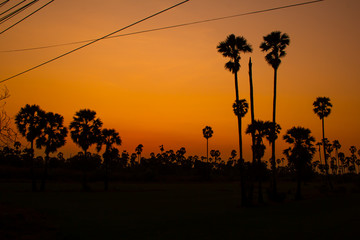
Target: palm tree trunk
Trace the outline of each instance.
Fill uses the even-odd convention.
[[[208,138],[206,138],[207,142],[207,164],[208,162]]]
[[[34,152],[33,141],[31,141],[31,152],[30,156],[31,160],[31,167],[30,172],[31,170],[32,186],[32,190],[33,192],[37,191],[37,186],[35,173],[35,169]]]
[[[104,159],[105,163],[104,161],[105,167],[105,173],[104,186],[104,190],[107,191],[108,191],[108,181],[109,183],[108,177],[109,179],[108,172],[108,167],[109,163],[108,160],[109,162],[108,156]]]
[[[44,165],[44,170],[42,179],[40,189],[40,191],[45,191],[45,185],[47,176],[48,168],[49,155],[50,154],[46,153]]]
[[[87,159],[87,152],[88,151],[84,150],[84,156],[82,164],[83,172],[82,186],[85,191],[89,190],[87,182],[87,173],[86,169]]]
[[[250,94],[250,102],[251,120],[251,124],[253,124],[255,120],[254,113],[254,106],[253,91],[253,87],[252,70],[252,66],[251,57],[249,60],[249,76]],[[254,163],[256,161],[255,158],[255,152],[253,148],[252,151],[252,162]],[[251,133],[252,141],[252,146],[255,146],[255,142],[254,133]]]
[[[276,103],[277,83],[277,68],[274,68],[274,84],[273,103],[273,131],[272,148],[271,166],[272,170],[272,179],[273,195],[276,199],[277,194],[277,190],[276,173],[276,166],[275,151],[275,147],[276,121]]]
[[[250,205],[252,202],[253,198],[254,180],[256,173],[256,167],[255,148],[254,150],[255,144],[255,139],[253,131],[251,134],[252,142],[252,164],[253,166],[250,175],[249,193],[248,194],[249,200],[248,198]],[[253,91],[253,87],[252,68],[252,63],[251,58],[250,56],[248,65],[249,67],[249,75],[250,95],[250,102],[251,120],[251,124],[254,124],[255,119],[254,114],[254,106]],[[259,180],[259,187],[258,192],[259,190],[259,195],[258,202],[263,201],[262,199],[261,184],[261,180]]]
[[[333,188],[332,183],[331,183],[328,171],[329,166],[328,165],[327,160],[326,149],[325,136],[324,121],[324,117],[322,117],[322,129],[323,145],[324,159],[325,171],[327,183],[332,190]]]
[[[241,206],[246,206],[248,205],[245,186],[244,168],[244,164],[242,152],[242,144],[241,125],[241,118],[242,117],[238,116],[238,123],[239,143],[239,148],[240,154],[239,165],[240,175],[241,195]],[[239,100],[238,80],[237,72],[235,71],[234,75],[235,77],[235,84],[236,98],[236,102],[240,101]]]

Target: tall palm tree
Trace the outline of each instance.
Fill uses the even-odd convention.
[[[277,84],[277,72],[279,67],[281,63],[281,59],[286,55],[285,48],[290,45],[290,40],[289,36],[285,33],[281,33],[280,31],[274,31],[269,34],[263,37],[263,41],[260,46],[261,50],[264,52],[268,52],[265,57],[266,62],[271,65],[274,70],[274,78],[273,101],[273,116],[272,121],[275,127],[276,121],[276,106]],[[271,145],[272,147],[271,163],[273,174],[273,192],[275,196],[277,193],[276,179],[275,146],[275,138],[274,138]],[[274,136],[275,134],[275,129],[274,130]]]
[[[337,169],[336,174],[338,174],[339,168],[339,162],[338,151],[341,147],[341,145],[339,141],[338,140],[334,140],[332,145],[335,150],[337,165]]]
[[[240,153],[240,158],[241,162],[243,158],[242,141],[242,128],[241,119],[245,116],[248,111],[249,106],[245,99],[240,99],[242,100],[235,101],[235,103],[233,105],[233,109],[234,113],[238,118],[240,120],[239,131]]]
[[[233,33],[227,36],[226,40],[219,43],[217,47],[219,53],[221,53],[225,57],[231,58],[225,65],[225,69],[229,70],[230,72],[234,74],[235,82],[235,89],[236,97],[235,102],[239,101],[238,77],[237,73],[240,69],[240,60],[241,58],[240,53],[252,52],[252,48],[250,44],[248,44],[246,39],[241,36],[235,36]],[[245,184],[243,170],[243,159],[240,159],[240,165],[241,197],[241,203],[243,206],[247,205],[247,202],[245,190]],[[239,150],[241,147],[241,119],[242,118],[238,117],[238,122],[239,144]]]
[[[261,173],[262,171],[262,164],[261,160],[264,155],[266,147],[263,141],[263,137],[267,137],[271,134],[272,128],[272,122],[259,120],[254,120],[254,122],[249,125],[248,126],[246,132],[247,134],[251,134],[254,138],[254,145],[252,145],[252,150],[253,150],[256,162],[256,168],[258,183],[258,201],[259,203],[263,203],[262,187],[262,179],[263,177]],[[252,196],[250,196],[250,199],[252,199]]]
[[[119,146],[122,142],[118,132],[117,133],[115,129],[103,129],[101,133],[101,138],[100,140],[97,144],[97,150],[100,151],[103,144],[106,148],[104,154],[103,154],[105,170],[104,189],[106,191],[108,190],[109,174],[109,169],[110,161],[112,160],[113,154],[111,153],[117,153],[114,150],[113,146],[114,144]]]
[[[324,156],[325,168],[325,172],[327,177],[328,183],[332,189],[332,185],[329,178],[328,167],[326,149],[325,129],[324,122],[325,117],[329,116],[330,112],[331,114],[331,109],[332,105],[330,102],[330,98],[326,97],[317,97],[317,98],[313,103],[313,109],[315,114],[321,119],[322,123],[322,134],[323,148]]]
[[[206,152],[207,154],[207,163],[208,161],[208,153],[209,155],[208,146],[208,139],[212,137],[213,133],[213,131],[211,127],[210,126],[206,126],[202,131],[203,131],[203,135],[206,140],[207,144],[206,146],[207,146]]]
[[[44,118],[45,112],[37,105],[32,105],[26,104],[26,106],[20,109],[19,113],[16,115],[15,120],[18,130],[23,137],[25,137],[28,142],[30,142],[30,151],[31,165],[32,187],[32,192],[37,190],[35,173],[34,170],[34,142],[40,135],[44,126]]]
[[[63,125],[64,119],[62,115],[51,113],[53,112],[49,112],[44,115],[44,125],[42,133],[36,141],[37,148],[45,147],[45,153],[44,172],[41,184],[41,190],[44,191],[45,189],[45,183],[47,176],[47,171],[49,159],[49,154],[57,151],[57,149],[65,145],[66,141],[65,139],[68,133],[67,128]]]
[[[83,189],[88,190],[86,175],[86,163],[88,152],[89,146],[96,144],[100,141],[101,137],[101,133],[102,121],[96,117],[96,112],[89,109],[82,109],[75,113],[73,120],[70,124],[70,129],[71,137],[74,143],[80,147],[84,151],[83,174]]]
[[[307,168],[311,168],[311,161],[313,156],[315,152],[315,148],[313,144],[315,141],[314,137],[311,136],[311,130],[301,127],[293,127],[287,131],[283,138],[287,143],[292,144],[292,147],[284,151],[284,155],[285,154],[289,162],[289,164],[293,166],[297,173],[297,187],[296,198],[300,200],[302,196],[301,193],[301,183],[305,169]]]

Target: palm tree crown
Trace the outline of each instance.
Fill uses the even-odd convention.
[[[23,136],[28,140],[26,141],[32,142],[40,135],[42,130],[44,126],[44,121],[43,115],[44,117],[45,113],[38,105],[32,105],[26,104],[26,106],[20,109],[19,113],[17,114],[15,118],[15,122],[20,133]]]
[[[252,48],[250,44],[248,44],[246,39],[244,37],[240,36],[235,36],[234,34],[230,34],[226,39],[225,41],[220,42],[218,46],[217,47],[219,53],[223,53],[221,54],[225,57],[229,57],[231,59],[225,64],[225,68],[229,70],[230,72],[234,73],[239,71],[240,67],[240,53],[243,52],[243,53],[252,52]]]
[[[211,127],[210,126],[206,126],[203,130],[203,134],[204,138],[205,138],[207,139],[212,137],[213,133],[213,131]]]
[[[281,63],[281,58],[285,56],[286,56],[285,48],[290,44],[290,40],[289,36],[285,33],[282,34],[280,31],[274,31],[269,34],[268,35],[263,37],[264,42],[261,43],[260,47],[263,52],[269,52],[265,57],[266,61],[275,69],[277,69]]]
[[[332,105],[330,102],[330,98],[326,97],[317,97],[316,102],[315,100],[313,104],[314,108],[315,109],[313,109],[316,115],[317,114],[321,120],[322,119],[327,116],[331,113],[331,109]]]
[[[241,118],[245,116],[248,111],[249,106],[246,100],[244,99],[240,99],[242,100],[236,100],[234,104],[233,105],[233,110],[236,116],[242,117]]]
[[[99,118],[96,118],[96,112],[88,109],[83,109],[78,111],[73,118],[73,120],[70,124],[71,136],[72,140],[78,145],[86,152],[90,146],[99,142],[101,136],[101,132],[102,122]]]
[[[67,129],[63,124],[64,120],[62,116],[58,114],[55,114],[51,112],[49,112],[44,115],[44,127],[42,132],[38,139],[36,140],[36,144],[38,148],[45,147],[45,154],[47,155],[54,152],[59,148],[65,145],[66,141],[65,139],[68,133]]]

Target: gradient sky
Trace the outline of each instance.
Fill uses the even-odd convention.
[[[166,150],[185,147],[188,155],[206,155],[206,143],[201,130],[207,125],[213,127],[214,135],[209,141],[209,148],[220,150],[223,159],[227,159],[232,149],[238,150],[237,121],[232,110],[232,104],[235,98],[234,81],[233,75],[223,68],[227,59],[217,52],[216,45],[230,34],[244,36],[253,47],[253,53],[242,55],[239,77],[240,97],[249,100],[248,61],[252,57],[255,98],[255,118],[265,120],[272,119],[273,69],[264,61],[264,55],[259,48],[263,36],[275,30],[287,33],[292,40],[278,72],[277,119],[282,128],[281,138],[290,127],[297,126],[309,127],[317,141],[321,138],[321,121],[313,112],[312,102],[319,96],[328,96],[333,104],[332,114],[325,120],[326,136],[331,140],[338,139],[342,145],[342,149],[347,155],[349,146],[354,145],[360,148],[360,97],[359,41],[360,37],[360,0],[326,0],[315,4],[172,29],[117,38],[101,41],[52,63],[1,84],[9,89],[11,97],[6,100],[5,110],[12,118],[26,104],[36,104],[46,111],[56,112],[64,116],[66,125],[71,121],[75,112],[84,108],[95,110],[106,128],[116,128],[124,142],[120,148],[132,153],[138,144],[143,144],[145,157],[151,152],[159,153],[159,145],[163,144]],[[75,48],[80,44],[31,51],[2,52],[8,50],[36,47],[98,38],[181,1],[169,0],[106,0],[57,0],[27,20],[0,36],[0,78],[4,79]],[[186,4],[122,32],[125,33],[259,10],[297,3],[304,1],[266,0],[191,0]],[[69,139],[67,145],[59,150],[68,156],[81,150]],[[250,161],[250,137],[244,134],[244,157]],[[281,139],[277,145],[277,157],[287,146]],[[24,13],[6,23],[0,25],[2,29],[24,16]],[[250,123],[249,112],[243,120],[243,130]],[[271,150],[267,147],[267,159]]]

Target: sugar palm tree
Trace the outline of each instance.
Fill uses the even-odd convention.
[[[208,139],[212,137],[213,133],[213,131],[211,127],[210,126],[206,126],[202,131],[203,131],[203,135],[206,140],[207,145],[205,146],[207,146],[206,150],[207,156],[207,163],[208,161],[208,153],[209,155],[208,147]]]
[[[62,115],[51,113],[53,112],[49,112],[44,115],[44,124],[43,129],[40,136],[37,138],[36,143],[37,148],[45,147],[45,153],[44,172],[40,188],[43,192],[45,189],[45,184],[47,176],[47,171],[49,159],[49,154],[57,151],[57,149],[65,145],[66,141],[65,139],[68,133],[67,128],[63,125],[64,119]]]
[[[314,113],[321,119],[322,123],[322,132],[323,150],[324,154],[325,170],[325,174],[326,172],[328,182],[331,188],[332,188],[332,185],[329,178],[328,169],[327,157],[326,150],[326,145],[324,119],[331,113],[331,109],[332,105],[330,102],[330,98],[326,97],[316,97],[318,98],[314,101],[313,106]]]
[[[105,171],[104,186],[104,190],[107,191],[108,190],[109,174],[109,169],[110,161],[111,161],[114,154],[111,153],[116,153],[116,150],[114,151],[113,145],[121,145],[121,139],[118,132],[117,133],[115,129],[103,129],[101,133],[101,136],[100,140],[97,144],[97,150],[100,151],[103,144],[104,146],[105,144],[105,151],[103,155],[104,161]]]
[[[45,112],[37,105],[30,105],[26,104],[26,106],[20,109],[19,113],[16,115],[15,120],[16,125],[21,135],[26,138],[27,141],[30,142],[30,149],[31,167],[32,187],[32,191],[37,191],[36,180],[34,170],[34,142],[40,135],[44,126],[44,118]]]
[[[241,58],[240,53],[252,52],[252,48],[250,44],[248,44],[246,39],[241,36],[235,36],[233,33],[227,36],[226,40],[219,43],[217,47],[219,53],[226,57],[231,59],[225,64],[225,69],[229,70],[230,72],[234,74],[235,82],[235,89],[236,97],[235,102],[239,101],[238,77],[237,73],[240,69],[240,60]],[[240,165],[241,197],[241,201],[243,206],[247,205],[245,190],[245,185],[243,173],[243,162],[240,158]],[[241,144],[240,140],[241,136],[241,119],[242,118],[238,117],[238,122],[239,144],[239,150]]]
[[[261,176],[261,170],[262,164],[261,160],[264,155],[266,147],[263,141],[263,137],[267,137],[271,134],[272,128],[272,122],[259,120],[255,120],[254,122],[249,125],[248,126],[246,132],[247,134],[251,134],[254,138],[254,145],[252,145],[252,150],[253,150],[256,161],[256,168],[258,183],[258,201],[259,203],[263,203],[262,187],[262,180],[263,176]],[[252,199],[252,196],[250,196],[250,199]]]
[[[337,170],[336,174],[338,174],[339,166],[339,162],[338,151],[341,147],[341,145],[339,141],[338,140],[334,140],[332,145],[335,150],[336,158],[337,166]]]
[[[73,120],[70,124],[70,129],[71,137],[74,143],[80,147],[84,152],[83,173],[83,189],[86,190],[88,189],[86,175],[86,163],[88,152],[90,146],[98,143],[101,139],[101,133],[102,121],[96,117],[96,112],[89,109],[82,109],[75,113]]]
[[[311,161],[315,152],[314,144],[315,140],[311,135],[311,130],[301,127],[293,127],[287,131],[283,138],[286,142],[293,146],[283,152],[287,158],[289,162],[294,168],[297,173],[297,187],[296,198],[300,200],[302,196],[301,193],[301,180],[302,182],[304,172],[306,168],[311,168]]]
[[[240,121],[239,129],[240,129],[239,133],[240,151],[240,159],[242,162],[243,158],[242,141],[242,126],[241,121],[248,111],[249,106],[245,99],[240,99],[242,100],[235,101],[235,102],[233,105],[233,109],[234,113],[238,118]]]
[[[277,72],[279,67],[281,63],[281,58],[286,56],[285,48],[290,44],[290,40],[289,36],[285,33],[281,33],[280,31],[274,31],[269,34],[263,37],[263,41],[260,46],[260,47],[263,52],[267,52],[265,59],[268,64],[271,65],[274,70],[274,77],[273,100],[273,116],[272,121],[275,127],[276,121],[276,107],[277,85]],[[276,138],[274,138],[271,145],[272,147],[271,163],[273,174],[273,192],[275,196],[277,192],[276,179],[275,146],[275,142]],[[274,136],[275,134],[275,129],[274,130]]]

